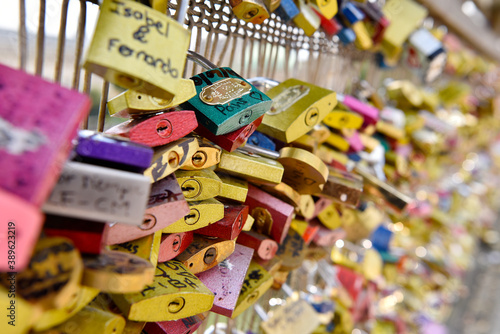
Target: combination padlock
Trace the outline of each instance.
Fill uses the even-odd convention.
[[[194,59],[201,64],[208,70],[192,77],[197,91],[197,95],[181,105],[184,109],[195,110],[199,125],[206,128],[215,135],[223,135],[237,130],[253,122],[270,109],[272,103],[271,99],[257,89],[251,84],[231,69],[227,67],[218,68],[207,60],[192,51],[189,59]]]

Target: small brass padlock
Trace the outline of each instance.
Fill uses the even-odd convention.
[[[198,149],[193,155],[190,160],[186,160],[180,168],[182,170],[200,170],[211,167],[218,164],[220,161],[222,151],[220,147],[211,143],[210,141],[203,138],[196,138],[198,142]]]
[[[219,195],[222,182],[215,172],[209,169],[203,169],[196,171],[179,171],[175,172],[176,178],[187,201],[200,201],[215,197]]]

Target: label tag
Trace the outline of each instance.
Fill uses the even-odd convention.
[[[251,86],[243,80],[234,78],[226,78],[203,88],[199,95],[201,101],[209,105],[220,105],[225,104],[235,99],[243,96],[250,93],[251,89]]]
[[[276,115],[286,110],[298,101],[309,93],[310,89],[309,87],[301,85],[297,85],[286,89],[273,99],[273,102],[270,110],[265,114],[272,115]]]

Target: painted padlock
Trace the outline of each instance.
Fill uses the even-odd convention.
[[[228,240],[232,240],[238,237],[248,217],[248,212],[249,210],[247,205],[224,203],[224,218],[206,227],[196,230],[196,233],[199,234],[211,237],[217,237]]]
[[[195,111],[198,120],[199,126],[204,126],[211,132],[216,135],[223,135],[237,130],[251,123],[260,117],[270,109],[272,102],[270,98],[261,92],[231,69],[227,67],[210,69],[191,78],[194,82],[197,91],[197,95],[182,105],[183,108]]]
[[[245,21],[250,22],[254,24],[261,24],[269,17],[269,13],[267,9],[263,0],[230,0],[229,2],[236,17]]]
[[[227,317],[231,317],[238,299],[238,295],[233,292],[241,290],[245,277],[253,255],[253,249],[240,245],[236,245],[234,252],[230,256],[213,268],[198,274],[198,278],[215,294],[214,304],[211,310],[212,312],[223,315]]]
[[[153,322],[175,320],[193,316],[208,311],[212,308],[214,299],[214,294],[193,274],[179,261],[172,260],[164,263],[161,263],[157,266],[153,283],[145,287],[141,292],[128,294],[112,294],[113,300],[123,313],[129,320]]]
[[[185,251],[178,255],[176,259],[184,264],[189,270],[191,272],[195,274],[205,271],[212,268],[221,262],[225,260],[228,256],[232,254],[235,248],[235,240],[226,240],[218,238],[212,238],[195,234],[192,243],[187,247]]]
[[[65,216],[100,221],[118,221],[126,224],[141,225],[149,194],[150,184],[145,176],[115,169],[68,161],[65,165],[58,182],[52,191],[51,195],[44,205],[43,210],[48,213]]]
[[[173,19],[151,8],[134,1],[126,0],[120,1],[104,0],[100,8],[100,13],[95,32],[83,66],[90,71],[121,87],[132,89],[157,97],[168,99],[175,95],[178,89],[178,83],[182,76],[190,39],[190,32]],[[169,48],[169,53],[164,52],[168,45],[175,45],[175,48]]]
[[[313,129],[314,126],[319,123],[333,110],[337,103],[336,93],[330,90],[295,79],[288,79],[277,86],[268,90],[267,95],[274,100],[271,107],[265,115],[262,123],[257,130],[286,143],[294,141]]]
[[[75,91],[71,91],[37,77],[0,65],[0,167],[2,171],[2,177],[0,181],[0,188],[12,193],[39,207],[50,194],[51,189],[57,182],[58,176],[71,149],[71,141],[76,135],[78,126],[87,114],[90,108],[90,99],[86,96]]]

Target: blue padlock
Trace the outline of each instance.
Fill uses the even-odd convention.
[[[290,21],[297,16],[300,12],[293,0],[281,0],[280,4],[276,10],[274,12],[277,16],[281,18],[282,21],[286,23]]]

